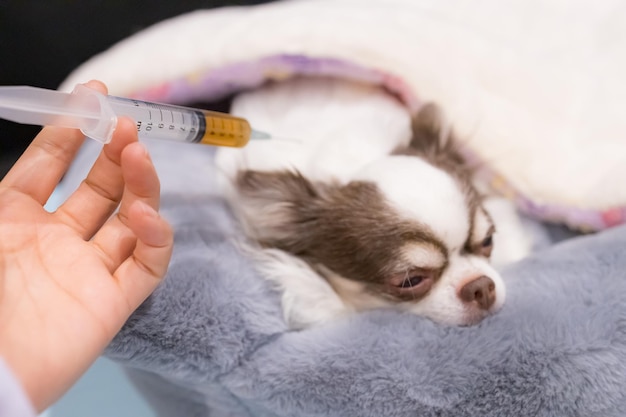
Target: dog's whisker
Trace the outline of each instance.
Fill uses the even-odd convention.
[[[405,283],[408,283],[409,285],[408,287],[410,287],[410,282],[411,277],[410,276],[410,270],[407,269],[405,272],[405,277],[402,285],[403,287]],[[413,292],[411,292],[412,301],[415,301],[417,298],[415,293]]]
[[[417,298],[417,297],[415,293],[413,292],[411,292],[411,294],[414,302]],[[410,271],[407,270],[406,276],[407,274],[407,281],[408,279],[410,284]]]

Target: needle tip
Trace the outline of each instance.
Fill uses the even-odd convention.
[[[251,132],[250,139],[271,139],[272,137],[270,134],[260,131],[252,129]]]

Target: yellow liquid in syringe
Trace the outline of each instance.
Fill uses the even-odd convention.
[[[201,111],[204,115],[205,127],[203,135],[197,139],[198,143],[220,146],[239,147],[245,146],[249,141],[251,137],[252,131],[250,124],[244,119],[226,114],[209,111]]]

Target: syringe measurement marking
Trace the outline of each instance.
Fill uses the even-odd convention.
[[[148,132],[152,130],[152,123],[151,121],[147,123],[146,127],[146,131]],[[152,113],[149,107],[148,108],[149,116],[149,120],[152,120]]]
[[[171,123],[168,128],[169,130],[173,130],[174,128],[174,112],[171,110],[170,109]]]

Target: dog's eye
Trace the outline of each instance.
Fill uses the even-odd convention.
[[[432,287],[439,272],[436,270],[418,268],[400,273],[388,277],[388,290],[391,294],[396,296],[405,301],[417,300],[429,292]]]
[[[491,253],[493,249],[493,235],[489,235],[481,242],[480,249],[480,254],[486,257],[490,257]]]
[[[400,286],[402,288],[409,288],[414,287],[422,283],[426,278],[425,276],[413,276],[404,280]]]

